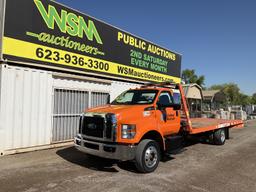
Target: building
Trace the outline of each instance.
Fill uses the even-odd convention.
[[[86,15],[52,1],[44,0],[0,0],[0,134],[0,155],[65,145],[71,142],[78,129],[79,115],[86,109],[107,103],[108,99],[112,100],[123,91],[146,82],[156,82],[172,80],[180,83],[180,74],[181,56],[173,52]]]
[[[190,116],[193,117],[201,117],[202,111],[202,107],[203,99],[202,89],[199,85],[194,83],[195,84],[189,84],[183,85],[184,93],[187,99],[188,107],[190,112]]]
[[[224,92],[220,90],[205,90],[201,93],[203,93],[204,99],[204,110],[206,111],[217,110],[223,107],[226,107],[225,104],[227,100],[227,98]]]
[[[245,110],[248,115],[252,115],[255,116],[256,114],[256,105],[246,105],[245,108]]]

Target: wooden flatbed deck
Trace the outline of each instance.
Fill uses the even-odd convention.
[[[242,126],[244,125],[242,120],[227,120],[221,119],[203,118],[192,118],[190,119],[192,124],[192,129],[190,132],[190,134],[196,134],[213,130],[223,128],[244,127]]]

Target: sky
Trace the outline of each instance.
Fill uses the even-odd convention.
[[[127,1],[115,0],[56,0],[59,2],[124,30],[164,47],[182,54],[182,69],[195,69],[198,75],[205,75],[206,80],[204,84],[208,87],[214,84],[233,83],[237,83],[243,93],[251,95],[256,92],[256,0],[160,0],[156,1],[152,0],[131,0]]]

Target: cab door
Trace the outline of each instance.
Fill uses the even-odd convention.
[[[156,117],[158,122],[158,126],[164,135],[168,135],[178,133],[180,129],[180,111],[178,110],[174,110],[172,107],[157,107],[156,113]],[[167,106],[168,105],[174,104],[173,96],[172,96],[171,92],[167,91],[162,91],[159,96],[157,102],[159,105],[160,106],[160,104]]]

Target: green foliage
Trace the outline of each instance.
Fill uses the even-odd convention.
[[[240,93],[239,97],[240,105],[250,105],[252,102],[252,98],[250,96]]]
[[[256,94],[255,92],[252,96],[251,101],[252,104],[256,104]]]
[[[182,71],[182,80],[185,81],[186,84],[192,83],[196,83],[202,87],[204,86],[205,78],[205,76],[201,75],[203,76],[200,76],[196,75],[195,71],[194,69],[190,70],[191,69],[186,69]]]
[[[237,84],[233,83],[226,83],[224,84],[213,85],[207,90],[221,90],[226,95],[228,102],[228,104],[233,105],[245,105],[256,104],[256,93],[251,97],[245,94],[241,93],[240,89]],[[196,75],[196,73],[194,69],[190,70],[191,69],[186,69],[182,71],[182,80],[187,84],[193,83],[197,83],[199,85],[204,89],[206,88],[202,87],[205,85],[205,76],[200,76]]]
[[[227,98],[229,104],[234,105],[248,105],[252,103],[252,99],[251,97],[240,92],[240,89],[237,84],[233,83],[226,83],[228,84],[214,85],[209,88],[209,90],[219,90],[223,91]],[[255,95],[255,102],[256,100],[256,93]]]

